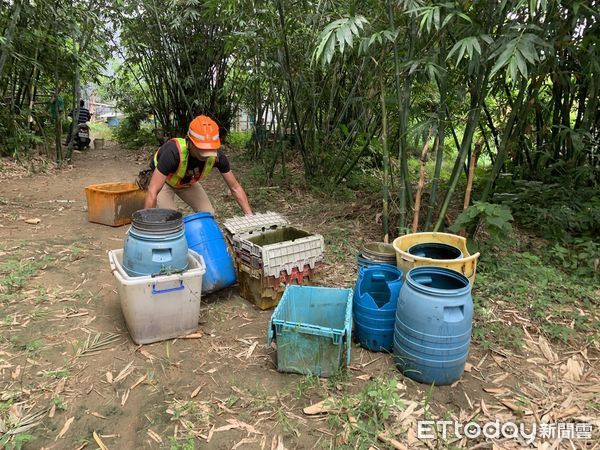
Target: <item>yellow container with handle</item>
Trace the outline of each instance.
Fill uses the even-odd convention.
[[[480,253],[472,255],[468,251],[466,238],[454,234],[434,232],[422,232],[409,234],[396,238],[393,242],[393,246],[396,252],[396,257],[397,267],[401,270],[405,276],[408,271],[417,266],[428,266],[445,267],[465,275],[473,286],[475,276],[477,263]],[[416,245],[426,243],[434,243],[445,244],[459,249],[463,256],[455,259],[433,259],[428,257],[418,256],[409,253],[409,249]]]

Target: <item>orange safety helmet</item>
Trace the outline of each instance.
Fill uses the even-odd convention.
[[[221,145],[219,135],[219,128],[215,121],[204,115],[200,115],[193,119],[190,123],[187,136],[197,148],[201,151],[203,155],[210,156],[217,156],[217,151]]]

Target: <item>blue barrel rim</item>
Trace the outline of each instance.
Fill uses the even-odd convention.
[[[374,271],[385,271],[394,272],[398,276],[396,279],[387,281],[386,282],[390,283],[394,282],[401,281],[404,274],[396,265],[388,264],[382,264],[378,263],[378,264],[370,266],[364,268],[362,276],[363,276],[363,280],[367,272]]]
[[[183,217],[183,222],[186,223],[192,220],[200,219],[204,218],[209,217],[214,219],[213,215],[209,212],[199,212],[195,213],[189,214]]]
[[[406,275],[405,283],[417,291],[430,295],[436,295],[446,297],[458,297],[466,294],[470,294],[471,290],[471,286],[467,276],[448,268],[432,266],[418,266],[408,271]],[[463,285],[463,287],[452,289],[443,289],[427,286],[417,282],[413,277],[417,275],[422,275],[431,274],[442,275],[460,281]]]

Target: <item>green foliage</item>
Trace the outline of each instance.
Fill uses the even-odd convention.
[[[578,238],[570,245],[563,246],[563,245],[556,243],[547,251],[550,257],[557,261],[565,271],[581,276],[588,277],[595,277],[600,275],[600,243],[591,240]]]
[[[600,196],[596,187],[574,186],[570,180],[565,178],[551,184],[538,181],[518,180],[511,184],[498,186],[501,193],[496,195],[496,200],[510,207],[516,221],[527,229],[536,231],[546,238],[563,242],[572,242],[574,238],[579,237],[597,238],[600,234]]]
[[[36,260],[28,259],[24,260],[10,259],[1,263],[0,264],[0,291],[4,291],[9,294],[15,293],[22,288],[30,277],[34,275],[47,260],[46,258]]]
[[[360,35],[360,31],[364,29],[365,24],[368,24],[368,20],[363,16],[358,16],[345,18],[336,20],[327,25],[318,37],[318,44],[313,53],[313,60],[320,61],[323,65],[331,63],[337,45],[340,52],[342,55],[346,46],[350,49],[353,49],[353,40]]]
[[[35,438],[33,435],[26,433],[19,433],[15,435],[4,434],[0,440],[0,446],[6,450],[21,450],[26,443],[31,441]]]
[[[549,258],[545,259],[543,254],[536,254],[526,248],[517,247],[507,251],[512,246],[507,244],[503,248],[502,253],[489,251],[483,255],[478,266],[477,276],[474,288],[475,311],[474,338],[482,345],[487,347],[499,343],[508,347],[518,347],[523,344],[521,324],[508,321],[503,310],[512,309],[519,311],[519,318],[528,320],[532,327],[537,327],[551,339],[566,342],[584,337],[593,338],[600,330],[600,322],[596,319],[600,305],[595,290],[600,287],[598,283],[582,283],[578,275],[566,274],[554,265],[557,259]],[[497,320],[501,315],[505,320]]]
[[[390,414],[393,408],[403,408],[403,404],[399,395],[397,385],[397,380],[393,378],[385,380],[378,379],[370,381],[359,395],[360,403],[356,412],[358,417],[363,420],[376,429],[381,429],[386,421],[390,418]]]
[[[118,142],[129,148],[139,148],[145,146],[158,146],[157,140],[152,129],[141,125],[142,120],[147,116],[144,114],[127,115],[120,123],[114,132],[114,135]]]
[[[246,148],[250,141],[252,137],[252,131],[232,131],[227,134],[226,138],[226,142],[230,144],[230,145],[239,149]]]
[[[455,233],[464,228],[469,228],[473,229],[482,223],[493,241],[499,241],[509,236],[512,230],[510,222],[514,219],[508,206],[475,201],[474,204],[460,214],[449,229]]]

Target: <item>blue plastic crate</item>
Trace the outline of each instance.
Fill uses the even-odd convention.
[[[286,289],[270,320],[268,334],[268,344],[275,340],[277,344],[277,363],[279,372],[292,372],[327,377],[337,372],[344,362],[344,342],[346,349],[346,364],[350,363],[352,319],[352,289],[331,288],[289,285]]]

